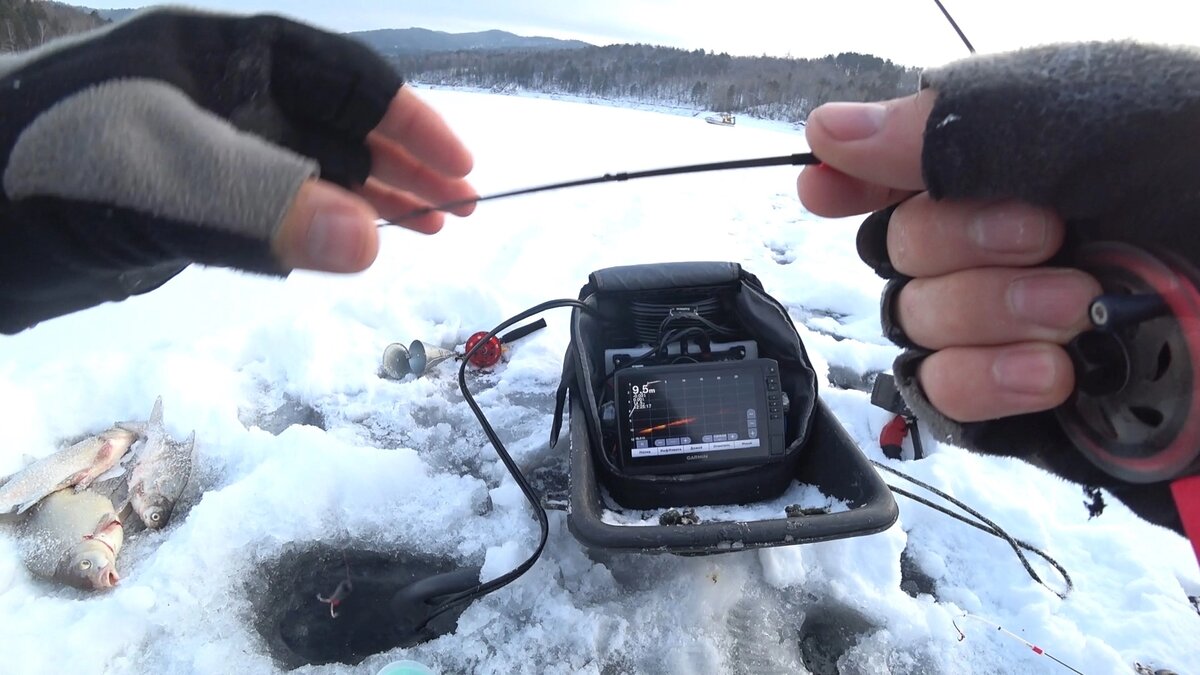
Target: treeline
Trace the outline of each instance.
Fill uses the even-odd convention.
[[[99,27],[107,22],[94,10],[89,13],[59,3],[42,0],[0,0],[0,53],[27,50],[58,37]]]
[[[792,59],[769,57],[737,57],[698,50],[627,44],[547,51],[511,50],[478,50],[389,56],[407,79],[430,84],[487,88],[498,91],[519,90],[566,94],[732,112],[768,119],[800,122],[814,107],[831,100],[881,100],[915,92],[919,72],[870,55],[846,52],[817,59]]]

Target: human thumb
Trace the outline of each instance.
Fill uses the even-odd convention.
[[[285,268],[347,273],[362,271],[373,263],[378,253],[379,243],[375,212],[364,199],[328,182],[310,179],[302,185],[272,241],[272,250]]]
[[[921,169],[921,154],[924,129],[936,95],[931,91],[925,91],[913,96],[879,103],[829,103],[819,107],[810,114],[806,126],[806,137],[811,150],[825,164],[845,174],[873,184],[901,190],[924,190]]]

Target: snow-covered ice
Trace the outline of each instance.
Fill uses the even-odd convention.
[[[116,420],[144,419],[161,394],[168,429],[177,440],[196,430],[197,464],[191,498],[165,530],[133,534],[119,558],[123,579],[115,591],[89,595],[31,578],[19,560],[15,528],[0,524],[0,673],[272,673],[278,670],[253,627],[254,606],[244,589],[297,541],[424,552],[501,572],[523,559],[537,542],[537,524],[458,393],[455,363],[443,363],[425,377],[391,382],[376,375],[385,345],[417,339],[449,347],[542,300],[574,297],[591,271],[613,265],[682,260],[727,260],[741,263],[789,308],[820,374],[887,370],[896,351],[880,334],[877,313],[881,283],[854,253],[858,219],[828,220],[804,212],[794,195],[796,168],[774,168],[610,184],[487,203],[433,237],[385,227],[380,258],[368,272],[347,277],[297,272],[284,281],[213,269],[190,269],[157,292],[59,319],[0,341],[0,405],[6,429],[0,476],[58,448],[62,440],[101,430]],[[550,511],[551,537],[541,561],[524,577],[466,609],[455,632],[416,647],[373,656],[358,666],[307,666],[309,673],[374,673],[389,662],[411,658],[444,673],[792,673],[836,665],[841,673],[1059,673],[1064,668],[995,628],[1000,625],[1085,674],[1129,674],[1134,662],[1200,673],[1200,616],[1187,597],[1200,595],[1200,568],[1183,538],[1139,521],[1112,498],[1103,517],[1088,520],[1081,489],[1013,460],[981,456],[927,441],[928,459],[895,465],[976,507],[1016,537],[1043,548],[1072,574],[1076,589],[1064,600],[1031,580],[1005,543],[898,496],[900,520],[887,532],[863,538],[696,558],[587,552],[570,536],[562,511]],[[482,194],[605,173],[805,151],[803,132],[782,124],[709,125],[702,118],[563,100],[420,88],[475,151],[474,183]],[[544,466],[557,458],[546,444],[567,335],[567,309],[547,314],[549,327],[516,344],[496,372],[471,379],[479,401],[522,466]],[[870,458],[885,461],[876,440],[889,414],[870,405],[867,393],[824,386],[822,396]],[[910,595],[901,584],[913,569],[932,591]],[[1052,569],[1032,558],[1048,585],[1062,585]]]

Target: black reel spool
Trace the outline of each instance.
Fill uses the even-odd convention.
[[[1105,293],[1089,308],[1095,329],[1079,336],[1067,347],[1076,368],[1076,391],[1056,412],[1064,431],[1077,448],[1104,472],[1128,482],[1145,483],[1169,480],[1200,467],[1200,339],[1200,278],[1188,264],[1166,255],[1157,256],[1134,246],[1109,242],[1084,245],[1079,251],[1078,266],[1098,279]]]
[[[649,295],[630,303],[630,318],[637,340],[647,344],[655,344],[661,338],[663,322],[683,311],[696,315],[698,319],[676,318],[671,322],[671,328],[704,327],[703,319],[713,324],[720,325],[728,324],[729,318],[720,298],[702,295],[692,298],[670,300]]]

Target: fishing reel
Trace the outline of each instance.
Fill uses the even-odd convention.
[[[1190,264],[1167,252],[1152,252],[1127,244],[1107,242],[1087,244],[1079,249],[1076,266],[1097,278],[1104,291],[1088,308],[1094,329],[1080,335],[1067,346],[1076,370],[1076,389],[1071,398],[1056,410],[1059,422],[1073,444],[1093,463],[1112,476],[1131,483],[1148,483],[1175,479],[1200,471],[1200,320],[1200,274]]]

